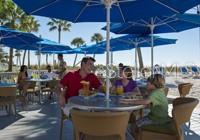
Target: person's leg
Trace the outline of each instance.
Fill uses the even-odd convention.
[[[139,128],[145,125],[153,124],[154,122],[151,120],[146,116],[144,117],[143,117],[137,120],[133,121],[132,122],[130,126],[130,129],[132,133],[131,133],[133,137],[137,140],[139,139],[139,134],[138,136],[139,132]]]

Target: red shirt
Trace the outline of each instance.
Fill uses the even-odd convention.
[[[67,99],[73,96],[78,96],[79,92],[79,91],[82,87],[82,84],[80,82],[84,80],[85,81],[89,81],[90,85],[90,91],[93,88],[97,89],[99,88],[101,84],[97,77],[92,73],[88,74],[85,78],[82,79],[80,74],[79,73],[80,70],[78,70],[76,71],[67,73],[63,78],[62,80],[61,78],[60,84],[67,88],[65,96],[67,102]]]

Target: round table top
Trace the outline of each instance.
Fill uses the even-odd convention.
[[[27,79],[27,81],[32,82],[48,82],[53,80],[48,78],[48,79],[33,78],[31,79]]]
[[[16,84],[14,83],[4,83],[0,82],[0,87],[16,87]]]
[[[105,96],[99,95],[97,94],[96,96],[88,97],[79,96],[75,96],[70,98],[68,103],[73,107],[71,108],[78,108],[84,110],[104,111],[129,111],[138,110],[144,108],[144,105],[132,105],[120,103],[120,99],[124,98],[121,96],[110,96],[110,101],[106,101],[105,98]]]

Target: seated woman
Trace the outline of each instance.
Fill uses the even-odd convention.
[[[25,95],[28,88],[28,82],[26,81],[28,77],[27,68],[27,66],[26,65],[22,65],[20,69],[20,72],[19,72],[17,81],[18,87],[19,90],[22,91],[22,94]]]
[[[138,127],[155,124],[162,125],[169,122],[170,121],[170,117],[168,115],[168,102],[167,98],[163,89],[164,87],[165,81],[164,77],[160,74],[154,74],[147,79],[147,88],[149,95],[150,96],[146,99],[138,100],[131,100],[123,99],[122,98],[121,103],[130,104],[137,104],[150,105],[150,112],[145,116],[136,121],[136,124],[133,124],[134,128],[137,126]]]
[[[124,88],[122,89],[124,93],[128,93],[130,95],[139,94],[140,96],[140,91],[138,87],[137,86],[136,80],[135,82],[132,78],[132,72],[131,68],[127,66],[123,66],[119,73],[120,73],[119,77],[120,75],[119,79],[114,82],[114,87],[112,88],[112,92],[116,92],[118,87],[121,86]]]

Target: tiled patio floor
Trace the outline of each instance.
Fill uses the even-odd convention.
[[[58,140],[59,138],[60,122],[60,114],[59,106],[56,103],[52,103],[50,104],[36,105],[38,104],[29,105],[25,109],[25,111],[20,111],[16,117],[12,116],[0,116],[0,140]],[[188,125],[184,126],[185,136],[185,140],[200,140],[200,105],[198,105],[193,114],[191,120],[191,125],[189,129]],[[63,140],[73,140],[73,132],[72,123],[69,121],[65,121],[63,132]],[[130,140],[130,138],[127,138],[127,140]]]

